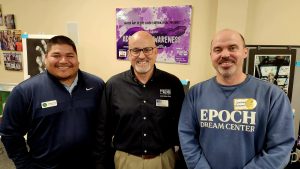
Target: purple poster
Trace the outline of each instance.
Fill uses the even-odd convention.
[[[117,20],[116,27],[117,49],[117,59],[123,60],[127,60],[128,41],[128,37],[138,31],[143,30],[149,31],[156,39],[156,44],[158,48],[159,53],[157,58],[157,62],[171,63],[186,64],[188,63],[189,49],[190,34],[191,18],[192,6],[171,6],[169,7],[162,7],[140,8],[116,8],[116,14]]]

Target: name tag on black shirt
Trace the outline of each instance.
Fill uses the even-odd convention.
[[[156,106],[159,107],[168,107],[169,105],[169,104],[168,100],[166,100],[156,99]]]

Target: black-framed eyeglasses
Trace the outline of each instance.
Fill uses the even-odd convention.
[[[148,56],[153,54],[153,49],[157,48],[155,47],[146,47],[144,48],[137,48],[129,49],[130,53],[133,57],[137,57],[139,56],[141,51],[143,51],[144,55]]]

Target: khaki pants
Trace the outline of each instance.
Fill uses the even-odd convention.
[[[174,169],[175,167],[175,154],[173,149],[168,149],[168,150],[154,158],[150,159],[144,159],[140,157],[121,151],[117,150],[114,157],[115,169]]]

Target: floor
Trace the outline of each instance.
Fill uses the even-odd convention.
[[[1,141],[0,142],[0,169],[15,169],[15,167],[11,160],[8,158],[5,150]]]

